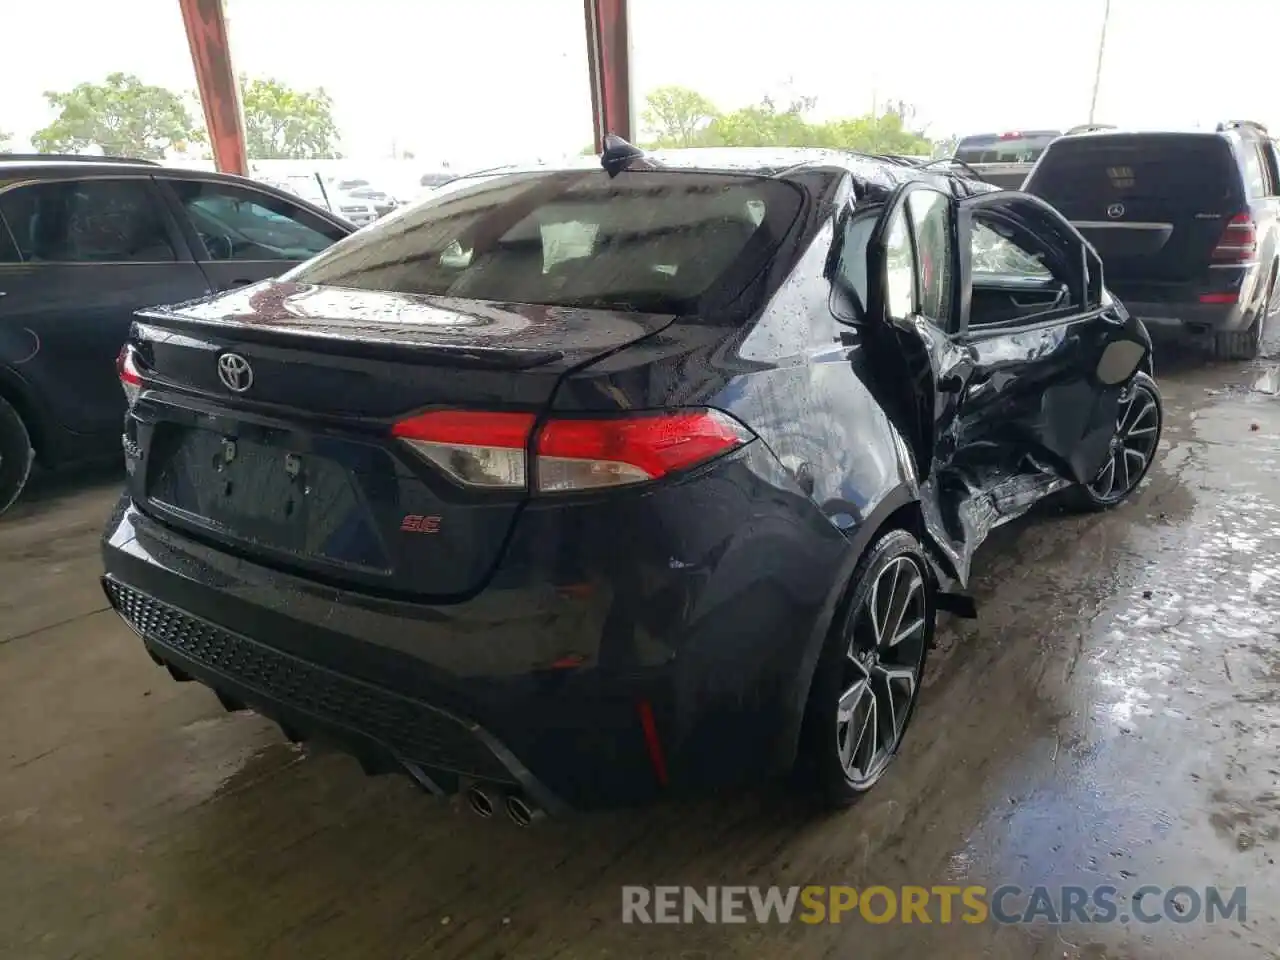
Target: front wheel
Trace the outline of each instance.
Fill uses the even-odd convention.
[[[1092,482],[1072,488],[1071,493],[1076,507],[1083,510],[1094,511],[1110,508],[1126,500],[1138,486],[1147,473],[1154,459],[1161,435],[1163,423],[1162,397],[1154,380],[1140,371],[1130,382],[1120,400],[1116,429],[1110,444],[1107,459]]]
[[[878,783],[897,754],[918,699],[926,655],[933,638],[936,614],[936,588],[926,554],[914,536],[906,530],[895,529],[884,534],[861,559],[851,581],[851,592],[843,617],[834,624],[816,670],[810,693],[798,771],[822,802],[846,807]]]

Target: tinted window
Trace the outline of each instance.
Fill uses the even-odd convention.
[[[10,188],[0,194],[0,216],[7,225],[22,260],[32,262],[163,262],[177,259],[164,216],[147,180],[85,180],[81,181],[54,181]]]
[[[1047,153],[1028,181],[1027,190],[1049,201],[1068,217],[1100,215],[1112,202],[1127,205],[1137,201],[1136,209],[1163,210],[1192,214],[1200,212],[1225,212],[1224,204],[1239,196],[1239,175],[1227,141],[1215,136],[1107,136],[1060,139]]]
[[[20,263],[23,259],[11,230],[1,215],[0,217],[0,263]]]
[[[192,181],[173,181],[172,185],[205,246],[208,260],[266,261],[273,260],[305,260],[326,249],[346,233],[296,205],[275,196],[226,184]]]
[[[611,179],[601,170],[504,175],[448,190],[361,232],[354,239],[286,276],[295,281],[387,291],[566,306],[589,306],[687,314],[713,303],[725,303],[760,274],[794,220],[802,200],[798,189],[783,182],[756,177],[670,171],[630,171]]]

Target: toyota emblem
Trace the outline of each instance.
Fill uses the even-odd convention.
[[[251,387],[253,382],[253,372],[252,368],[246,359],[236,353],[226,353],[219,358],[217,363],[219,379],[230,390],[237,393],[243,393]]]
[[[1119,203],[1114,203],[1107,207],[1107,214],[1110,218],[1115,219],[1122,217],[1125,212],[1125,207]]]

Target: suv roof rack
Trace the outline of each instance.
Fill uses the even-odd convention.
[[[1115,125],[1105,124],[1086,123],[1068,129],[1064,135],[1069,136],[1097,131],[1117,129]]]
[[[1230,120],[1218,123],[1216,130],[1219,133],[1242,128],[1251,128],[1264,137],[1269,137],[1269,133],[1266,126],[1260,122],[1249,120]]]
[[[8,153],[0,152],[0,161],[16,161],[29,162],[38,161],[61,162],[84,162],[88,163],[99,162],[135,164],[153,166],[159,165],[156,161],[145,159],[114,156],[96,156],[73,154]]]

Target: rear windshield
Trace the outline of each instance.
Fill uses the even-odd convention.
[[[1148,137],[1102,136],[1058,141],[1034,172],[1026,188],[1069,214],[1070,209],[1086,206],[1090,209],[1137,200],[1151,201],[1188,212],[1210,212],[1239,195],[1238,175],[1230,148],[1223,139],[1212,135],[1176,136]]]
[[[956,158],[968,164],[987,163],[1031,163],[1038,159],[1048,146],[1058,135],[1055,131],[1022,135],[990,135],[967,137],[960,141],[956,151]]]
[[[705,296],[720,298],[742,291],[764,268],[798,215],[802,198],[795,185],[755,176],[669,171],[627,171],[612,179],[602,170],[517,173],[454,186],[365,230],[284,276],[290,281],[374,290],[498,301],[684,314],[697,312]]]

